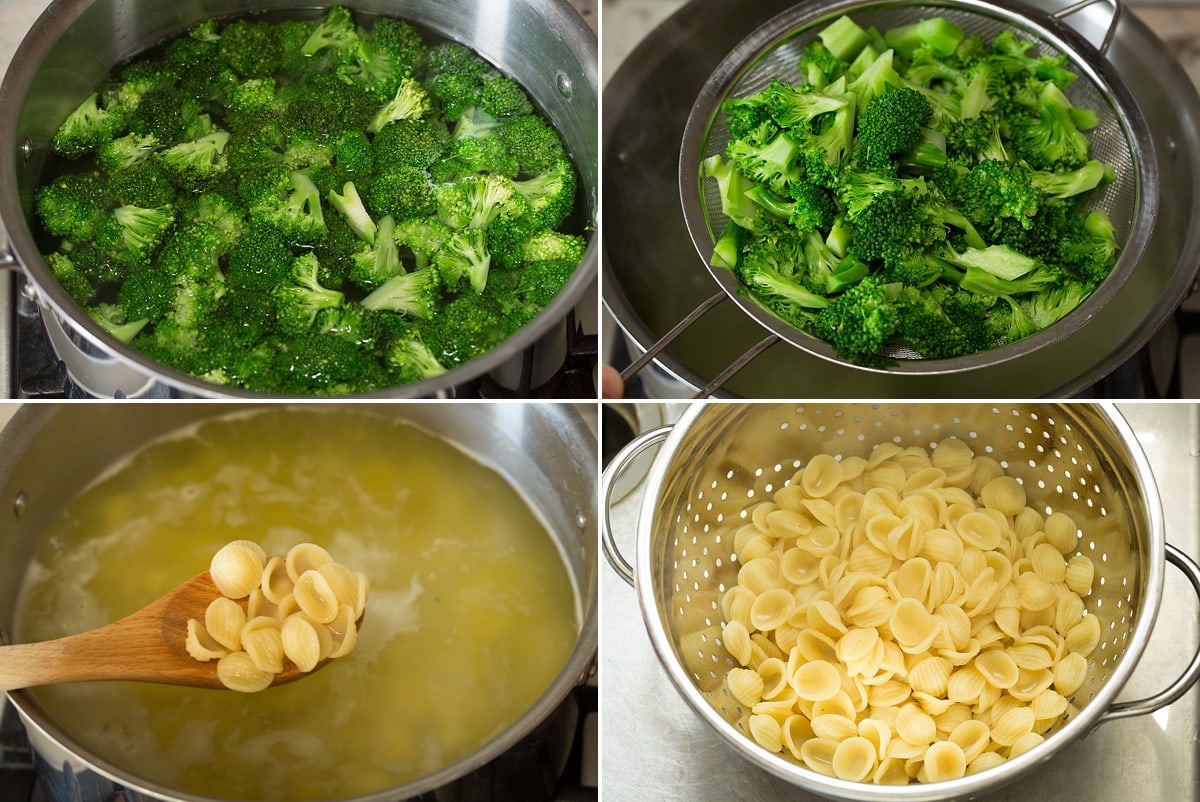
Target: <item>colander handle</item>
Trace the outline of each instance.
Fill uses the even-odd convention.
[[[650,430],[636,437],[619,452],[605,469],[602,476],[604,509],[606,513],[603,517],[602,526],[603,551],[607,561],[614,571],[632,587],[634,584],[634,570],[632,564],[621,554],[611,527],[612,493],[615,486],[631,462],[647,450],[665,441],[674,427],[665,426]]]
[[[1108,3],[1112,8],[1112,15],[1109,21],[1107,30],[1098,48],[1099,52],[1106,55],[1114,37],[1122,11],[1120,0],[1081,0],[1081,1],[1052,13],[1052,17],[1057,20],[1062,20],[1066,17],[1079,12],[1099,2]]]
[[[1163,691],[1148,698],[1114,704],[1098,718],[1097,723],[1154,712],[1174,702],[1190,689],[1200,678],[1200,647],[1181,676]],[[1200,599],[1200,566],[1186,554],[1167,542],[1165,555],[1167,560],[1181,570]]]
[[[644,353],[621,372],[621,381],[626,382],[640,371],[697,321],[713,308],[728,298],[724,291],[713,295],[699,305],[650,347]]]

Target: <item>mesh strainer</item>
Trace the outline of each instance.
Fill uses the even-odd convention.
[[[677,689],[708,724],[755,764],[797,785],[838,799],[927,800],[969,797],[1014,780],[1101,721],[1148,712],[1175,701],[1200,677],[1200,655],[1195,655],[1184,674],[1166,690],[1149,699],[1112,704],[1136,664],[1150,635],[1163,587],[1164,556],[1181,569],[1200,594],[1200,567],[1165,541],[1160,501],[1149,466],[1126,423],[1111,408],[1086,405],[993,406],[988,404],[903,406],[862,405],[710,404],[693,406],[673,429],[661,428],[642,436],[611,464],[605,475],[606,494],[637,453],[663,442],[646,480],[638,522],[636,571],[622,559],[606,527],[606,554],[614,567],[635,585],[651,642]],[[1102,624],[1101,644],[1089,655],[1087,679],[1071,701],[1079,710],[1033,750],[991,769],[953,781],[898,787],[868,785],[829,778],[758,746],[743,730],[744,710],[726,693],[723,679],[734,663],[721,643],[721,595],[737,581],[738,561],[733,552],[733,533],[743,524],[742,511],[786,485],[797,469],[817,453],[864,457],[881,442],[928,447],[947,437],[958,437],[977,453],[993,457],[1024,485],[1030,507],[1066,512],[1083,524],[1079,550],[1095,562],[1097,578],[1085,606]]]
[[[1021,341],[976,354],[950,359],[926,360],[907,348],[895,348],[887,354],[897,361],[885,370],[922,374],[946,374],[976,369],[1013,359],[1077,333],[1118,291],[1141,260],[1154,228],[1158,199],[1157,163],[1149,129],[1131,93],[1104,54],[1120,18],[1118,0],[1106,0],[1114,9],[1105,40],[1097,47],[1059,19],[1100,1],[1086,0],[1053,16],[1025,5],[977,0],[850,0],[830,5],[802,3],[768,21],[738,45],[715,70],[698,95],[684,131],[679,168],[683,212],[693,243],[706,265],[728,218],[723,214],[716,181],[703,179],[698,171],[702,159],[724,152],[729,132],[720,106],[726,98],[744,97],[765,89],[773,78],[794,83],[799,77],[795,67],[802,49],[830,22],[846,13],[864,28],[874,26],[881,30],[935,16],[946,17],[969,34],[978,34],[989,40],[1004,29],[1035,43],[1033,54],[1065,55],[1079,77],[1065,92],[1075,105],[1095,110],[1100,123],[1088,133],[1093,157],[1112,165],[1117,177],[1090,200],[1091,207],[1104,210],[1110,216],[1121,252],[1110,276],[1075,310],[1059,322]],[[713,277],[743,311],[776,336],[809,353],[845,366],[871,370],[841,359],[830,345],[772,316],[739,294],[737,282],[730,271],[709,265]]]

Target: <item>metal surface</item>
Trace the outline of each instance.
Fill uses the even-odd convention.
[[[181,393],[205,397],[264,397],[257,394],[211,384],[156,364],[102,331],[57,284],[44,262],[27,219],[53,132],[65,116],[105,77],[113,65],[202,19],[248,11],[244,0],[187,0],[177,3],[131,3],[124,0],[56,0],[38,19],[14,56],[0,89],[0,106],[10,111],[0,121],[0,223],[7,231],[14,252],[37,289],[51,339],[76,382],[95,394],[156,397]],[[502,70],[517,77],[560,132],[580,173],[590,228],[598,218],[597,41],[594,32],[565,0],[508,0],[486,4],[429,0],[347,0],[344,5],[366,13],[393,14],[413,19],[435,33],[469,44]],[[599,249],[594,236],[579,268],[567,286],[535,320],[491,352],[436,378],[371,394],[388,397],[429,396],[448,391],[507,362],[564,319],[594,281]],[[306,9],[315,14],[318,4],[295,0],[261,0],[252,7],[267,10]]]
[[[394,802],[399,799],[462,800],[488,799],[481,789],[490,789],[502,798],[549,798],[570,748],[575,729],[573,693],[592,673],[597,649],[597,607],[596,448],[595,425],[586,421],[578,408],[554,404],[395,404],[355,409],[408,420],[460,447],[499,473],[520,491],[558,541],[579,595],[581,630],[574,649],[548,689],[520,718],[471,755],[414,782],[356,798],[362,802]],[[0,634],[11,629],[20,581],[46,523],[59,515],[65,503],[112,464],[146,442],[195,421],[249,407],[214,404],[123,405],[111,404],[29,404],[20,408],[0,433],[0,500],[10,518],[0,545]],[[28,693],[20,691],[8,695],[27,727],[34,747],[47,766],[46,777],[82,777],[86,787],[115,788],[105,777],[152,799],[183,800],[212,799],[159,786],[140,779],[136,767],[114,765],[77,745],[62,724],[48,718]],[[73,802],[107,802],[109,796],[64,797]]]
[[[758,357],[729,382],[722,396],[773,397],[1029,397],[1073,394],[1095,383],[1131,357],[1176,309],[1196,277],[1199,230],[1191,221],[1200,213],[1200,142],[1195,131],[1200,117],[1200,98],[1175,59],[1140,20],[1126,13],[1118,23],[1109,53],[1114,68],[1145,114],[1152,136],[1164,201],[1146,254],[1120,292],[1077,334],[1018,359],[952,375],[907,375],[846,368],[792,348],[775,347]],[[786,0],[767,0],[750,13],[737,2],[692,2],[679,10],[638,45],[613,76],[605,90],[604,140],[606,232],[621,232],[606,239],[603,257],[605,305],[617,322],[635,358],[712,293],[712,280],[692,245],[684,220],[664,199],[674,196],[678,183],[677,163],[666,163],[679,148],[692,102],[721,59],[766,18],[791,6]],[[711,311],[654,361],[653,368],[680,386],[672,395],[692,395],[762,338],[762,329],[733,304]],[[1072,15],[1071,22],[1089,41],[1102,42],[1111,16],[1107,8],[1093,6]],[[1043,0],[1037,6],[1056,9],[1064,4]]]
[[[653,650],[638,614],[646,608],[612,570],[603,574],[603,613],[604,667],[601,676],[605,707],[604,730],[605,742],[604,789],[615,799],[647,798],[712,802],[719,800],[819,799],[754,765],[700,719],[679,694]],[[1089,800],[1101,802],[1190,799],[1200,787],[1200,754],[1196,743],[1200,690],[1194,687],[1174,703],[1148,716],[1107,724],[1064,746],[1048,764],[1032,768],[1011,786],[969,797],[993,802]],[[1169,541],[1195,558],[1200,552],[1200,414],[1196,406],[1172,405],[1124,405],[1122,409],[1155,475],[1165,506],[1165,524]],[[1161,611],[1138,666],[1116,699],[1120,703],[1152,695],[1175,681],[1200,643],[1196,622],[1200,612],[1193,588],[1176,571],[1167,569]],[[612,512],[612,523],[625,554],[637,553],[640,562],[646,550],[634,540],[645,485],[619,502]]]

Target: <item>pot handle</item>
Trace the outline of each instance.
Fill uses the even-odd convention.
[[[1106,56],[1115,34],[1122,12],[1122,6],[1120,0],[1081,0],[1067,7],[1052,13],[1050,17],[1061,21],[1066,17],[1079,12],[1098,2],[1104,2],[1112,6],[1112,13],[1105,34],[1097,48],[1100,53]]]
[[[1114,704],[1097,719],[1097,725],[1106,721],[1140,715],[1156,711],[1174,702],[1190,689],[1193,684],[1200,678],[1200,647],[1180,677],[1163,691],[1148,698]],[[1166,559],[1182,571],[1200,599],[1200,566],[1186,554],[1167,542],[1165,555]]]
[[[612,495],[614,486],[628,468],[631,462],[647,450],[665,441],[673,427],[663,426],[648,431],[636,437],[619,452],[605,469],[602,476],[604,508],[606,512],[602,522],[603,548],[604,554],[611,568],[630,586],[634,586],[634,568],[621,553],[611,528]]]

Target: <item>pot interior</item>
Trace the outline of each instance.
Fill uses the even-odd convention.
[[[562,666],[526,710],[468,754],[412,780],[392,782],[386,791],[354,790],[360,799],[405,798],[449,784],[488,765],[552,717],[551,728],[558,732],[561,705],[588,670],[595,651],[595,529],[590,510],[594,508],[594,448],[590,434],[575,412],[554,407],[473,407],[460,413],[441,404],[352,410],[350,414],[400,419],[455,445],[475,461],[484,462],[508,486],[516,490],[550,534],[567,576],[575,607],[569,614],[577,625]],[[232,412],[228,407],[207,405],[182,408],[153,405],[147,410],[108,406],[90,410],[64,406],[24,408],[3,432],[4,453],[13,455],[1,477],[4,497],[21,510],[11,534],[0,547],[5,551],[3,589],[0,593],[0,625],[11,633],[21,578],[43,539],[42,533],[71,498],[145,443],[203,420]],[[35,737],[65,748],[65,755],[124,784],[167,798],[196,799],[198,794],[145,778],[152,773],[92,750],[72,734],[76,724],[47,713],[54,705],[38,701],[37,692],[16,692],[12,697]],[[409,601],[383,586],[377,595],[375,616],[381,627],[401,627]],[[300,410],[343,415],[346,409],[305,407]],[[321,500],[316,495],[314,504],[355,504],[355,499]],[[407,687],[398,673],[393,683],[400,694]],[[238,415],[257,415],[260,411],[237,406]],[[176,537],[167,548],[188,548]],[[325,790],[317,799],[346,795]],[[390,551],[385,539],[375,546]],[[363,477],[371,475],[370,465],[364,465]]]

